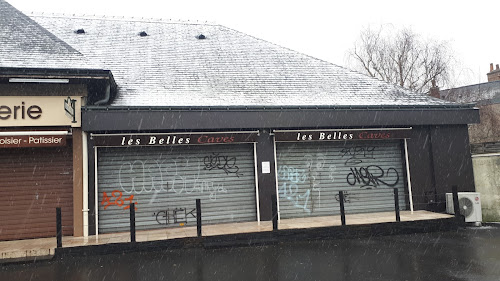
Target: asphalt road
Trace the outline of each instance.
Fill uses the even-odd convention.
[[[121,255],[106,255],[83,257],[75,257],[34,263],[5,265],[0,268],[0,280],[93,280],[118,280],[122,281],[141,280],[194,280],[201,281],[218,280],[402,280],[500,280],[500,227],[461,228],[455,232],[448,232],[338,240],[307,241],[266,246],[211,249],[195,249],[173,250],[142,253],[129,253]]]

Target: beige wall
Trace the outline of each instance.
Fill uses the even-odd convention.
[[[62,126],[81,127],[81,107],[82,97],[76,96],[72,96],[68,98],[76,100],[75,109],[76,122],[74,124],[72,118],[65,112],[65,100],[69,97],[61,96],[0,96],[0,127],[21,127],[28,126],[32,127],[45,126]]]
[[[500,155],[492,155],[488,156],[484,155],[473,155],[473,165],[476,191],[481,193],[481,204],[482,208],[483,222],[500,222]]]

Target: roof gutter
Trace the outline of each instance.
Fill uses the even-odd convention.
[[[363,106],[311,106],[102,106],[90,105],[82,107],[82,110],[89,111],[243,111],[260,111],[258,110],[273,111],[300,110],[369,110],[383,111],[406,110],[456,110],[473,109],[476,104],[453,104],[451,105],[427,105],[423,106],[407,105],[399,105],[395,106],[391,105]]]

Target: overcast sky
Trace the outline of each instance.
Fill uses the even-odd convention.
[[[74,1],[68,0],[6,0],[11,4],[25,13],[36,12],[135,17],[160,18],[177,20],[206,21],[217,23],[300,52],[343,66],[347,66],[346,53],[352,46],[363,27],[391,24],[397,27],[410,27],[416,32],[425,37],[449,41],[457,57],[462,62],[457,72],[461,76],[456,78],[460,84],[470,84],[485,82],[490,63],[500,64],[500,39],[499,24],[500,0],[474,1],[438,1],[434,0],[406,1],[397,0],[315,1],[289,1],[255,0],[250,1],[224,0],[180,0],[176,1],[144,0],[139,1],[95,0]]]

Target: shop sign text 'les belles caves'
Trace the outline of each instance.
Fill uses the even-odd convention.
[[[92,135],[94,146],[110,146],[117,147],[140,146],[158,146],[181,145],[192,145],[215,144],[246,143],[256,142],[258,134],[257,132],[229,132],[225,133],[172,133],[164,134],[160,133],[156,134],[148,134],[136,135],[132,134],[128,135]]]
[[[275,131],[275,140],[279,142],[289,142],[312,141],[339,141],[362,140],[376,140],[399,139],[409,138],[411,131],[410,129],[388,129],[386,130],[322,130],[306,131],[308,130],[300,131]]]

